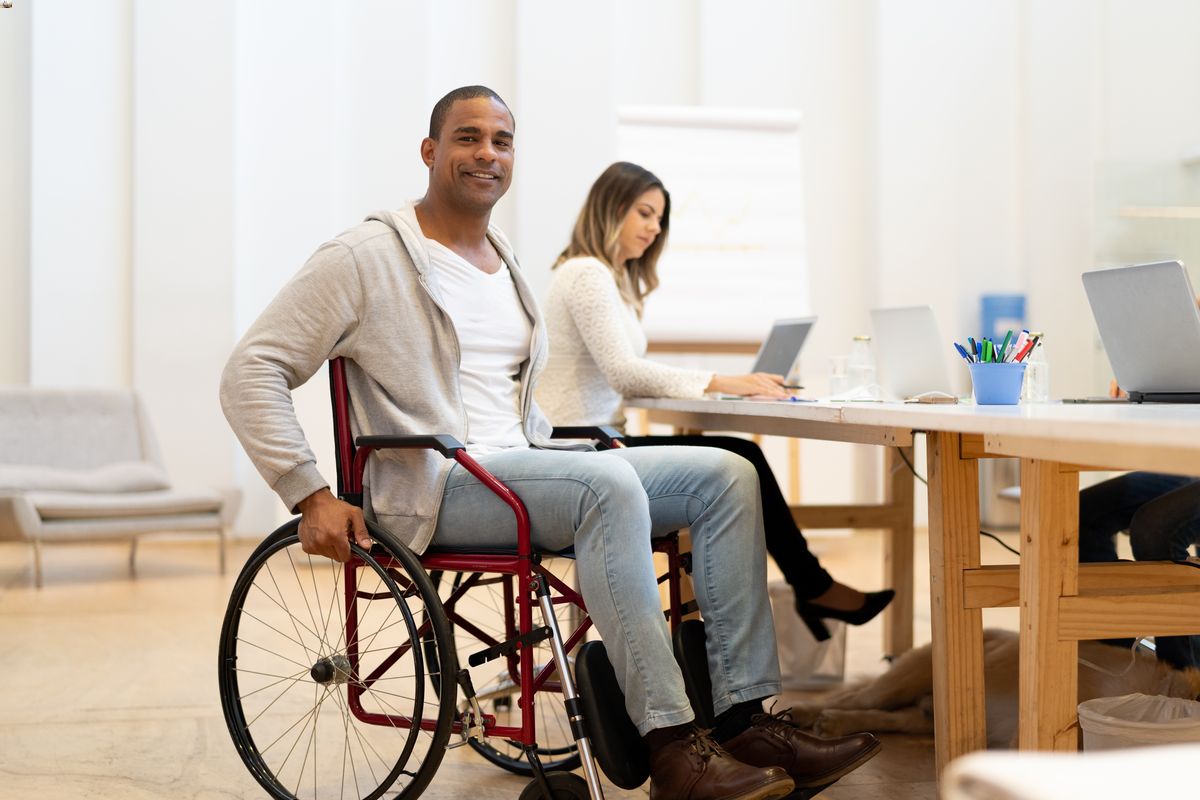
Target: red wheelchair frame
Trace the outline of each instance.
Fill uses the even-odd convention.
[[[468,712],[453,721],[452,732],[461,735],[480,725],[484,737],[502,737],[523,746],[543,797],[552,797],[534,751],[537,733],[533,711],[535,695],[540,691],[564,691],[563,680],[551,680],[563,657],[581,643],[592,626],[582,596],[542,565],[531,544],[529,517],[520,498],[469,455],[463,445],[446,436],[352,436],[350,421],[350,401],[343,360],[331,359],[329,369],[334,422],[339,497],[361,507],[363,475],[371,453],[390,448],[433,449],[454,460],[497,495],[513,512],[518,533],[515,552],[500,554],[446,552],[433,549],[420,556],[420,565],[427,570],[473,574],[442,602],[449,622],[478,639],[487,649],[471,658],[472,667],[497,654],[505,657],[510,678],[520,687],[519,705],[521,725],[499,725],[492,714],[470,720]],[[546,592],[538,586],[549,586],[556,595],[547,599],[551,605],[572,604],[585,613],[581,622],[555,650],[556,656],[537,669],[534,659],[535,629],[533,618],[533,595]],[[499,641],[459,614],[455,605],[480,574],[500,575],[504,583],[504,628],[507,641]],[[669,609],[667,613],[672,629],[679,627],[683,612],[679,574],[684,565],[675,534],[653,541],[653,550],[667,555],[668,570],[657,580],[668,583]],[[357,646],[354,625],[357,598],[356,573],[365,562],[354,557],[345,567],[345,594],[347,606],[347,656],[357,671]],[[348,692],[352,713],[365,723],[408,728],[411,719],[367,712],[360,701],[364,688],[351,681]],[[559,438],[599,438],[607,446],[621,446],[615,429],[556,429]],[[409,642],[362,680],[364,687],[377,679],[414,644]],[[422,727],[433,731],[436,720],[421,720]],[[571,687],[567,705],[571,712],[574,691]],[[581,746],[586,771],[590,760]],[[463,689],[472,693],[468,679]]]

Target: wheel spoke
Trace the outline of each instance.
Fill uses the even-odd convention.
[[[301,553],[294,521],[267,539],[248,560],[235,584],[222,631],[220,661],[221,697],[231,735],[253,776],[274,796],[290,796],[306,800],[364,797],[411,800],[423,791],[443,757],[454,709],[453,685],[441,673],[455,662],[450,630],[433,590],[414,557],[377,536],[381,548],[369,554],[355,547],[356,568]]]
[[[316,631],[311,629],[289,611],[283,601],[283,593],[277,582],[268,562],[266,566],[268,574],[279,598],[278,600],[265,590],[257,581],[252,586],[269,599],[281,610],[287,615],[295,630],[298,639],[304,641],[298,628],[302,627],[306,630],[315,638],[319,640],[320,638]],[[302,644],[306,652],[306,658],[315,661],[317,657],[315,653],[310,653],[307,646]]]

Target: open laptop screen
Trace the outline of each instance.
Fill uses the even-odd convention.
[[[1170,261],[1086,272],[1082,279],[1099,333],[1119,385],[1133,396],[1141,394],[1200,393],[1200,319],[1191,285],[1182,262]]]
[[[871,318],[875,336],[874,344],[883,385],[888,395],[903,399],[931,393],[951,394],[952,388],[944,356],[951,345],[940,337],[932,308],[927,305],[920,306],[871,309]]]
[[[787,376],[812,326],[817,321],[815,317],[776,320],[767,338],[759,349],[752,372],[762,372]]]

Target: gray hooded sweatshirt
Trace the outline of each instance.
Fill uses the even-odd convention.
[[[300,501],[326,486],[293,409],[290,391],[304,383],[329,359],[345,356],[353,435],[450,434],[465,443],[468,439],[468,422],[459,384],[460,348],[454,326],[442,304],[436,272],[431,269],[423,235],[412,203],[398,210],[379,212],[318,248],[294,278],[276,296],[237,345],[222,374],[220,397],[225,416],[256,468],[289,509],[295,510]],[[453,463],[433,450],[394,450],[378,452],[370,458],[364,482],[364,508],[383,526],[420,554],[428,546],[434,531],[446,478]],[[520,299],[533,325],[529,357],[520,370],[520,409],[525,435],[533,446],[549,447],[550,425],[533,402],[531,389],[546,360],[547,340],[542,317],[505,236],[493,226],[487,235],[509,268]]]

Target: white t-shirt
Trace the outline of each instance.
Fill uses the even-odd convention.
[[[524,310],[507,265],[503,263],[495,274],[485,273],[439,242],[426,238],[431,264],[436,273],[443,303],[455,327],[461,351],[460,387],[468,418],[468,453],[483,454],[508,448],[529,446],[521,422],[519,370],[530,354],[532,325]]]

